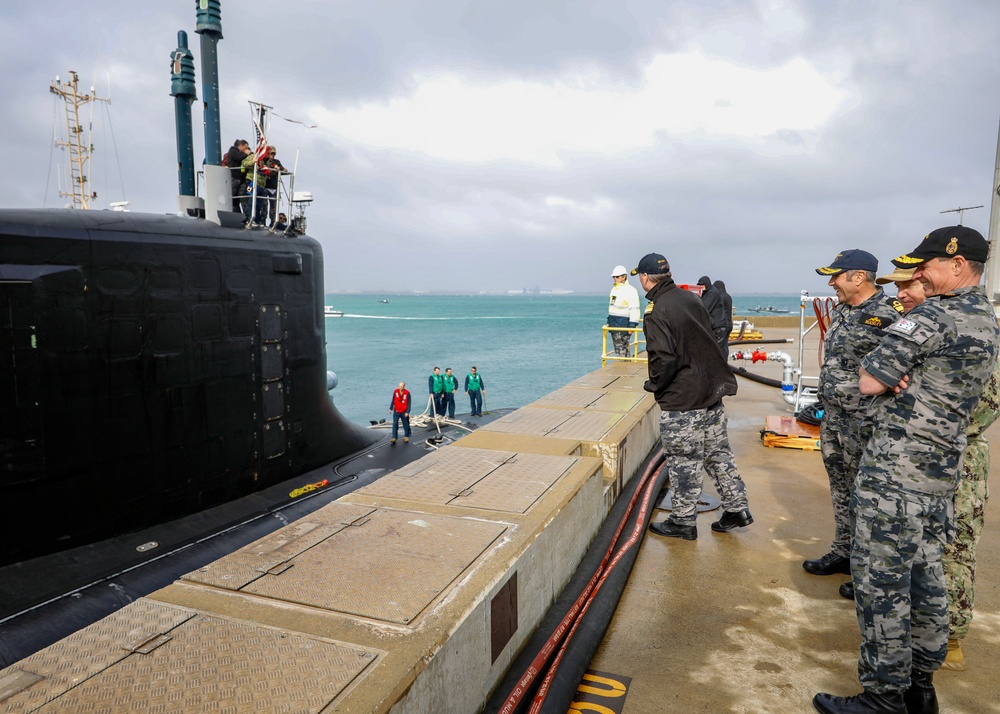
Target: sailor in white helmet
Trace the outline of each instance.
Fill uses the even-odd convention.
[[[607,323],[608,327],[627,327],[634,328],[638,326],[640,311],[640,304],[638,292],[628,281],[628,270],[622,265],[617,265],[613,270],[612,276],[614,283],[610,293]],[[612,338],[616,355],[625,357],[629,356],[629,343],[633,333],[620,331],[612,331]]]

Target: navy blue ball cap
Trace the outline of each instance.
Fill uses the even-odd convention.
[[[668,273],[670,270],[669,264],[663,255],[655,253],[651,253],[644,256],[639,262],[638,266],[631,271],[631,275],[638,275],[642,273],[649,274],[659,274]]]
[[[937,229],[928,234],[914,250],[892,260],[893,264],[901,268],[912,268],[932,258],[941,257],[949,258],[959,255],[970,261],[985,263],[989,258],[989,243],[977,230],[963,226],[951,226]]]
[[[878,262],[874,255],[861,249],[849,249],[839,253],[829,266],[815,269],[817,274],[825,276],[833,276],[848,270],[862,270],[872,272],[878,272]]]

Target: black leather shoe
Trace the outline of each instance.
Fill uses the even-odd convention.
[[[933,673],[914,669],[911,672],[911,687],[903,693],[903,697],[907,714],[939,714],[939,707],[932,681]]]
[[[850,563],[849,558],[831,552],[818,559],[804,561],[802,565],[805,570],[815,575],[850,574]]]
[[[855,593],[853,581],[849,581],[842,584],[839,588],[839,594],[845,598],[853,601],[855,598]]]
[[[695,540],[697,537],[697,530],[695,525],[688,526],[675,524],[668,519],[659,523],[650,523],[649,530],[661,536],[670,537],[681,538],[685,540]]]
[[[755,522],[748,508],[735,512],[725,511],[719,521],[713,522],[711,526],[712,530],[716,532],[726,532],[738,527],[745,527]]]
[[[887,694],[878,694],[870,692],[865,692],[851,697],[839,697],[824,693],[816,694],[812,701],[816,710],[825,714],[909,714],[901,694],[897,693]]]

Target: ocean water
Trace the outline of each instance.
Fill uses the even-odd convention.
[[[470,366],[475,365],[486,386],[485,410],[502,407],[519,408],[601,366],[602,331],[607,309],[606,295],[420,295],[330,294],[325,303],[345,313],[343,317],[326,318],[328,369],[336,373],[340,384],[331,392],[336,406],[347,418],[362,424],[389,417],[389,401],[398,381],[405,381],[413,396],[414,414],[423,411],[428,399],[427,380],[434,366],[451,367],[459,379],[460,391]],[[798,314],[799,295],[734,295],[734,311],[738,314],[752,307],[771,306]],[[456,395],[456,414],[466,414],[471,410],[463,390]]]

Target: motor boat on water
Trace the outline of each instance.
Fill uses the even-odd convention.
[[[344,314],[343,311],[335,310],[332,306],[324,306],[324,317],[343,317]]]

